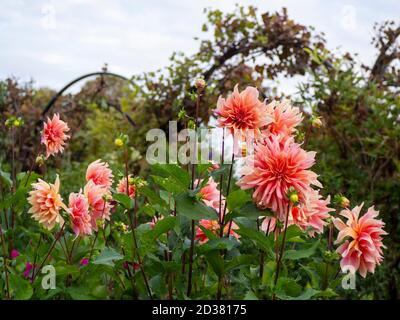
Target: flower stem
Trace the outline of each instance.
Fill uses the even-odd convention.
[[[3,257],[3,265],[5,274],[6,286],[6,298],[9,299],[10,299],[10,289],[8,271],[8,256],[5,243],[5,239],[4,235],[1,224],[0,226],[0,235],[2,243]]]
[[[277,282],[279,278],[279,274],[281,265],[282,257],[283,259],[285,241],[286,239],[286,234],[288,223],[289,213],[291,212],[292,208],[292,204],[290,203],[288,208],[285,220],[285,224],[283,234],[282,243],[281,245],[279,257],[277,263],[277,269],[275,274],[274,285],[276,287]],[[273,295],[273,300],[277,299],[276,298],[275,292]],[[278,242],[278,238],[277,236],[277,240]]]
[[[31,282],[33,282],[33,277],[35,273],[36,264],[38,256],[39,250],[43,236],[41,232],[40,235],[36,250],[35,254],[35,258],[34,258],[32,274],[31,278]]]
[[[56,244],[59,240],[61,237],[62,234],[66,223],[65,220],[62,226],[50,248],[42,262],[36,272],[32,277],[32,282],[34,281],[37,276],[39,272],[42,268],[45,263],[52,252]]]
[[[195,122],[195,129],[194,150],[195,154],[192,159],[191,174],[191,188],[193,191],[194,187],[195,177],[196,165],[195,167],[197,156],[197,138],[198,120],[200,101],[201,94],[201,90],[197,89],[196,105]],[[192,289],[192,283],[193,263],[193,259],[195,243],[195,222],[193,219],[191,222],[191,242],[189,252],[189,264],[188,277],[187,296],[190,296]]]

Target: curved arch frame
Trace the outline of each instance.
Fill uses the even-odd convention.
[[[50,110],[54,105],[60,96],[61,97],[64,92],[72,86],[82,80],[95,76],[109,76],[119,78],[126,81],[130,82],[132,85],[132,81],[126,77],[119,74],[106,71],[103,71],[99,72],[94,72],[86,74],[74,79],[68,83],[54,95],[48,103],[45,108],[42,112],[42,117],[43,119]],[[120,107],[115,105],[112,105],[115,109],[125,117],[132,126],[136,126],[136,124],[133,120],[129,115],[122,111]]]

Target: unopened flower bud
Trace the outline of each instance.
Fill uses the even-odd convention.
[[[5,126],[9,128],[10,128],[12,127],[14,122],[14,118],[10,118],[5,121]]]
[[[312,116],[311,120],[311,124],[313,128],[321,128],[323,124],[321,118],[321,117],[316,116]]]
[[[340,207],[345,208],[349,207],[350,203],[350,200],[344,196],[340,196],[338,203]]]
[[[188,123],[188,128],[191,129],[195,129],[196,125],[194,121],[193,120],[189,120]]]
[[[45,161],[45,157],[42,155],[38,155],[35,160],[36,165],[39,167],[42,167],[40,166],[44,165]]]
[[[289,199],[289,200],[292,204],[296,204],[299,200],[298,194],[296,190],[293,188],[289,188],[287,195]]]
[[[203,91],[206,85],[206,83],[204,79],[200,78],[198,78],[195,83],[195,87],[199,90],[197,91]]]
[[[178,120],[183,120],[186,116],[186,111],[183,109],[181,109],[178,113]]]
[[[124,143],[122,139],[118,138],[116,140],[115,138],[114,145],[119,148],[123,147]]]
[[[16,119],[14,119],[13,124],[15,127],[20,127],[24,124],[24,120],[20,117]]]

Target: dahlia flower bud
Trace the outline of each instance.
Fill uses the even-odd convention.
[[[115,138],[114,145],[119,148],[123,147],[124,144],[122,139],[118,138],[116,140]]]
[[[295,189],[291,187],[292,188],[289,188],[287,195],[289,200],[292,204],[296,204],[299,200],[299,198],[296,190]]]
[[[196,125],[194,121],[193,120],[189,120],[188,123],[188,125],[187,125],[189,129],[195,129]]]
[[[124,134],[121,133],[114,141],[114,145],[119,148],[123,147],[124,146],[129,142],[129,138],[128,135]]]
[[[115,225],[117,231],[124,233],[124,234],[128,232],[128,226],[122,222],[116,222]]]
[[[206,86],[206,83],[204,79],[200,78],[198,78],[195,83],[195,87],[199,90],[197,91],[203,91]]]
[[[45,157],[42,155],[38,155],[35,160],[36,165],[39,167],[42,167],[40,166],[44,165],[45,161]]]
[[[12,118],[8,118],[5,122],[5,126],[8,128],[11,128],[13,125],[14,121],[14,117],[10,117]]]
[[[16,118],[18,119],[14,119],[13,124],[15,127],[22,127],[20,126],[24,125],[24,120],[20,117]]]
[[[338,206],[342,208],[348,208],[350,204],[350,200],[344,196],[340,194],[336,195],[335,194],[334,200],[335,204],[336,202]]]
[[[313,128],[317,128],[317,129],[322,127],[323,123],[322,122],[321,117],[317,116],[312,116],[311,120],[311,124]]]
[[[186,116],[186,111],[183,109],[181,109],[178,113],[178,120],[183,120]]]

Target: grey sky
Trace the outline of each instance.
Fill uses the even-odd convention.
[[[375,51],[370,43],[373,24],[388,19],[399,20],[400,4],[399,0],[373,1],[325,1],[321,0],[285,1],[249,1],[207,0],[201,1],[175,0],[159,1],[153,0],[139,1],[117,0],[113,1],[77,0],[66,0],[62,1],[48,0],[25,1],[21,0],[3,0],[0,12],[0,79],[13,75],[21,80],[34,79],[39,86],[48,86],[57,89],[73,78],[87,72],[100,70],[104,62],[108,62],[109,70],[128,76],[145,71],[155,70],[166,65],[173,51],[182,51],[189,54],[198,49],[198,43],[193,38],[201,35],[200,28],[205,19],[202,8],[207,7],[219,8],[225,11],[232,10],[236,2],[245,5],[253,4],[262,12],[268,10],[275,11],[286,5],[290,16],[298,22],[316,27],[316,30],[325,32],[329,48],[334,49],[340,45],[343,51],[358,52],[360,60],[369,63],[374,59]]]

